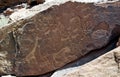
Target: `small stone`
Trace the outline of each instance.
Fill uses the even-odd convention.
[[[4,15],[8,16],[12,14],[14,11],[10,8],[6,8],[8,9],[4,11]]]

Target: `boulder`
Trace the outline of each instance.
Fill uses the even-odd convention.
[[[9,25],[1,29],[0,30],[0,60],[0,73],[3,74],[14,74],[18,76],[19,76],[42,75],[55,70],[62,67],[67,64],[77,59],[82,57],[90,52],[94,50],[100,49],[104,47],[117,37],[119,36],[119,32],[115,30],[120,24],[120,7],[111,5],[115,3],[113,3],[109,4],[105,9],[105,7],[97,6],[93,4],[87,4],[75,2],[67,2],[67,3],[59,5],[60,6],[54,6],[40,13],[39,13],[32,17],[27,19],[23,19]]]
[[[120,47],[117,47],[119,48],[114,48],[116,49],[112,50],[109,52],[99,57],[92,61],[85,64],[81,66],[71,68],[60,70],[54,73],[51,77],[120,77]]]

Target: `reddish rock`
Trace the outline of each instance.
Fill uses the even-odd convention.
[[[76,3],[68,2],[59,6],[53,6],[53,8],[49,8],[49,9],[38,14],[31,18],[26,20],[22,20],[16,23],[15,23],[8,27],[5,27],[0,34],[4,34],[0,36],[0,40],[4,42],[0,44],[1,49],[0,51],[4,51],[8,52],[7,56],[5,59],[12,62],[11,65],[11,71],[7,70],[1,71],[6,74],[7,74],[11,73],[20,76],[35,75],[39,75],[47,73],[62,67],[67,64],[81,57],[94,50],[100,49],[104,47],[109,44],[109,42],[119,36],[119,34],[120,34],[118,30],[120,29],[118,26],[120,25],[120,7],[118,7],[110,5],[106,8],[100,6],[96,6],[92,4],[88,4]],[[8,32],[11,32],[12,37],[9,36]],[[6,69],[8,69],[9,66],[6,66]]]
[[[19,51],[20,51],[18,58],[19,58],[16,62],[16,74],[19,75],[35,75],[44,74],[59,68],[70,62],[75,60],[83,56],[93,50],[99,49],[105,46],[109,43],[112,38],[112,32],[116,26],[116,24],[119,24],[120,18],[119,20],[120,12],[119,7],[115,8],[111,6],[107,8],[99,7],[97,7],[92,4],[85,4],[69,2],[59,6],[54,6],[54,8],[51,8],[41,13],[40,13],[32,18],[32,22],[30,19],[22,28],[22,34],[17,37],[20,39],[17,39],[19,47]],[[19,29],[18,32],[20,32]]]
[[[14,11],[13,10],[9,8],[10,9],[8,9],[4,11],[4,15],[11,15]]]

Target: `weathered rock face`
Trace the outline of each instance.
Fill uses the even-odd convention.
[[[78,67],[74,68],[70,68],[59,71],[53,74],[54,75],[50,77],[120,77],[120,66],[119,68],[120,62],[120,47],[117,48],[109,52],[94,60],[88,63]]]
[[[59,6],[55,6],[43,12],[38,14],[31,18],[26,20],[20,20],[19,22],[15,23],[10,26],[0,30],[0,41],[0,52],[3,53],[7,53],[5,59],[6,60],[11,63],[9,64],[11,65],[6,65],[6,69],[2,70],[1,73],[9,74],[10,73],[15,74],[19,76],[34,75],[39,75],[44,74],[59,68],[67,64],[68,63],[73,61],[83,56],[93,50],[99,49],[105,46],[112,40],[117,37],[118,37],[119,32],[114,31],[115,28],[120,25],[120,8],[115,6],[110,5],[106,8],[98,6],[96,6],[92,4],[85,4],[68,2]],[[0,67],[2,69],[5,67],[3,66]],[[0,63],[1,66],[2,64],[3,63]],[[113,37],[110,36],[115,36]],[[9,69],[7,68],[10,67]]]
[[[14,32],[13,31],[15,30],[15,26],[21,25],[23,22],[24,21],[19,21],[18,23],[14,23],[11,25],[7,27],[3,27],[5,28],[0,29],[0,75],[5,74],[14,74],[14,69],[15,63],[17,52],[17,45],[16,41],[14,37]]]

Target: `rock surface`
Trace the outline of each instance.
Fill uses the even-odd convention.
[[[57,69],[60,68],[68,63],[73,61],[83,56],[93,50],[99,49],[102,48],[108,44],[112,40],[119,36],[119,32],[115,30],[117,26],[118,30],[119,30],[118,26],[120,25],[120,7],[111,5],[115,3],[113,3],[106,8],[100,6],[96,6],[92,4],[85,4],[74,2],[76,3],[70,2],[65,3],[59,6],[54,6],[45,11],[42,12],[29,19],[19,21],[1,29],[0,32],[0,53],[6,55],[0,55],[0,73],[3,74],[14,74],[18,76],[37,75],[39,75],[44,74]],[[4,62],[4,66],[2,62],[2,60]]]
[[[120,77],[120,65],[119,67],[120,63],[120,47],[117,48],[99,57],[94,60],[83,65],[78,67],[70,68],[58,71],[51,76],[52,77]]]

